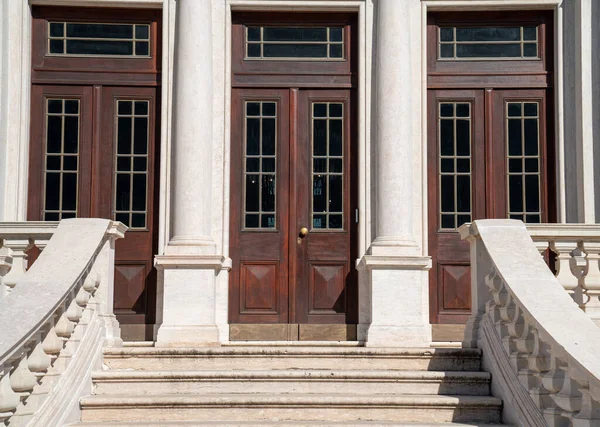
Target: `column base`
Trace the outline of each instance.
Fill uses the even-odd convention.
[[[365,345],[368,347],[430,347],[431,343],[431,325],[419,325],[415,326],[405,325],[370,325],[366,333]]]
[[[219,333],[216,325],[179,326],[172,326],[162,325],[159,329],[157,334],[156,347],[204,347],[219,346]]]

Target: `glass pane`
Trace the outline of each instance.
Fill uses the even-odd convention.
[[[440,168],[441,172],[451,173],[454,172],[454,159],[446,159],[444,158],[440,160]]]
[[[246,198],[245,207],[247,212],[259,212],[259,206],[260,200],[259,189],[260,185],[259,180],[259,175],[246,175]]]
[[[313,160],[313,171],[316,172],[327,172],[327,159],[325,158],[317,158]]]
[[[260,116],[260,103],[258,102],[247,102],[246,105],[246,116]]]
[[[525,218],[525,222],[528,223],[540,223],[541,221],[541,216],[539,215],[526,215]]]
[[[471,28],[462,28],[458,27],[456,30],[456,41],[521,41],[520,27],[493,27]]]
[[[64,37],[64,24],[62,23],[50,23],[49,26],[49,36],[52,37]]]
[[[63,169],[66,171],[77,171],[77,166],[78,160],[77,156],[64,156],[63,161]]]
[[[329,212],[342,212],[343,210],[342,206],[343,194],[343,177],[340,175],[329,175]]]
[[[77,173],[63,173],[62,201],[62,210],[76,210],[77,204]]]
[[[128,41],[114,41],[92,40],[67,39],[67,54],[105,55],[125,55],[129,56],[133,55],[133,43]]]
[[[539,180],[539,175],[526,175],[525,178],[526,209],[526,212],[539,212],[540,208]]]
[[[275,216],[272,214],[263,214],[261,217],[261,228],[275,228]]]
[[[522,105],[521,103],[508,103],[508,116],[511,117],[521,117],[522,113],[521,109]]]
[[[445,120],[440,120],[440,154],[443,156],[454,156],[454,120],[447,120],[443,119]]]
[[[459,117],[469,117],[470,115],[470,104],[466,103],[458,103],[460,104],[456,104],[456,116]]]
[[[147,192],[146,187],[146,174],[134,174],[133,177],[132,202],[132,210],[137,211],[146,211],[146,196]]]
[[[265,172],[275,172],[275,158],[263,158],[262,161],[262,171]]]
[[[47,101],[48,109],[48,113],[55,113],[59,114],[62,113],[63,100],[54,100],[50,99]]]
[[[117,124],[117,153],[125,155],[131,154],[132,136],[132,119],[128,117],[119,117]]]
[[[249,172],[260,172],[260,158],[247,158],[246,161],[246,171]]]
[[[262,212],[275,212],[275,194],[276,190],[275,185],[275,175],[262,175],[262,195]]]
[[[115,216],[115,220],[118,221],[122,222],[125,225],[129,227],[131,225],[130,222],[130,215],[126,213],[126,214],[121,213],[117,213]]]
[[[328,48],[327,44],[269,44],[265,43],[263,46],[263,55],[267,58],[327,58]]]
[[[265,116],[275,116],[276,114],[276,103],[272,102],[263,102],[262,105],[262,115]]]
[[[49,43],[49,53],[54,54],[64,54],[64,41],[61,39],[57,40],[50,40]]]
[[[335,42],[341,42],[343,39],[343,28],[330,28],[330,41]]]
[[[327,228],[327,215],[313,215],[313,228],[316,229],[323,229]]]
[[[149,43],[147,42],[136,42],[135,45],[135,55],[138,56],[148,56],[149,54]]]
[[[261,51],[261,45],[259,44],[248,44],[247,47],[247,56],[250,58],[259,58],[262,56]]]
[[[59,156],[47,156],[46,163],[46,170],[49,171],[60,171],[61,169],[61,157]]]
[[[116,179],[116,210],[121,211],[126,211],[130,210],[130,189],[131,191],[130,175],[126,174],[117,174]]]
[[[313,180],[313,212],[327,212],[327,191],[325,177],[324,175],[314,175]]]
[[[260,139],[260,119],[248,118],[246,121],[247,132],[246,133],[246,155],[259,155]]]
[[[457,228],[464,224],[464,223],[471,222],[471,215],[457,215]]]
[[[120,100],[117,102],[118,108],[118,114],[121,115],[131,115],[132,113],[132,101],[124,101]]]
[[[537,173],[539,171],[538,168],[538,158],[526,158],[525,161],[525,172],[533,173]]]
[[[149,25],[136,25],[135,28],[135,35],[136,39],[149,39]]]
[[[261,28],[259,27],[248,27],[247,30],[247,40],[250,41],[261,41]]]
[[[538,156],[538,119],[525,119],[524,122],[525,144],[525,155],[530,156]]]
[[[470,121],[466,120],[456,120],[456,146],[457,152],[455,153],[459,156],[470,156]]]
[[[146,227],[145,223],[146,215],[144,214],[134,213],[130,216],[132,217],[131,226],[133,228],[144,228]]]
[[[343,151],[343,139],[342,120],[329,120],[329,156],[341,156]]]
[[[456,211],[459,212],[471,212],[471,203],[470,198],[471,190],[470,175],[456,175],[457,206]]]
[[[524,114],[525,116],[534,117],[538,115],[538,104],[536,103],[525,103],[524,106]]]
[[[259,226],[259,215],[257,214],[247,214],[245,220],[245,227],[248,228],[258,228]]]
[[[129,172],[131,169],[131,158],[129,157],[118,157],[117,160],[117,170],[120,171]]]
[[[44,221],[59,221],[60,219],[60,215],[61,214],[57,213],[46,212],[44,215]]]
[[[125,24],[127,25],[111,24],[91,24],[67,23],[67,37],[86,38],[104,38],[129,39],[133,38],[133,25]]]
[[[455,206],[454,176],[452,175],[442,175],[440,178],[440,185],[441,207],[441,212],[455,212]]]
[[[62,153],[62,116],[47,116],[47,153]]]
[[[134,140],[134,154],[142,154],[144,155],[148,153],[148,118],[144,117],[135,117]]]
[[[79,114],[79,101],[75,100],[65,100],[65,113],[68,114]]]
[[[275,148],[276,140],[275,142],[276,134],[276,130],[275,119],[267,118],[262,118],[262,155],[275,155]]]
[[[148,101],[136,101],[135,104],[135,115],[148,115],[148,105],[149,105]]]
[[[509,159],[509,172],[514,173],[521,173],[522,171],[522,160],[523,159],[520,158],[516,159]]]
[[[133,166],[134,164],[133,170],[137,172],[146,172],[147,170],[147,159],[144,157],[135,157],[133,160]]]
[[[332,103],[330,104],[329,105],[329,117],[342,117],[343,111],[343,104],[339,103]]]
[[[526,43],[523,47],[523,56],[526,57],[538,57],[537,48],[537,44],[530,43]]]
[[[329,162],[329,172],[332,173],[341,173],[343,170],[343,160],[341,159],[330,159]]]
[[[456,58],[498,58],[521,57],[521,44],[456,44]]]
[[[327,120],[314,120],[313,129],[313,152],[315,156],[323,156],[327,155]]]
[[[509,175],[509,212],[523,212],[523,181],[521,175]]]
[[[60,173],[46,173],[45,201],[45,210],[60,210],[60,203],[59,205],[60,198]]]
[[[454,117],[454,104],[450,103],[441,103],[440,106],[440,117]]]
[[[533,40],[537,40],[537,28],[535,27],[524,27],[523,30],[523,36],[524,40],[530,41]]]
[[[456,162],[457,168],[457,172],[465,173],[469,173],[470,171],[470,159],[457,159]]]
[[[329,216],[329,220],[328,227],[331,229],[342,229],[343,225],[343,216],[339,214],[330,214]]]
[[[321,103],[314,103],[313,106],[313,116],[316,117],[327,117],[327,104]]]
[[[454,45],[452,44],[444,44],[440,46],[440,57],[443,58],[453,58],[454,56]]]
[[[79,118],[76,116],[64,116],[64,153],[77,153],[78,151]]]
[[[456,228],[456,223],[454,214],[450,215],[446,214],[442,214],[444,215],[441,215],[441,228],[446,229],[452,229]]]
[[[439,29],[440,33],[440,41],[453,41],[454,39],[454,33],[453,28],[441,28]]]
[[[333,44],[328,48],[330,49],[329,53],[329,57],[332,58],[342,58],[343,56],[343,50],[342,52],[343,45],[341,44]]]
[[[522,156],[522,134],[521,119],[508,119],[508,156]]]
[[[263,32],[263,41],[316,41],[327,42],[327,28],[323,27],[319,28],[315,27],[295,28],[293,27],[264,27]]]

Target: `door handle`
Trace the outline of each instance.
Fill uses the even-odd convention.
[[[300,238],[304,238],[308,233],[309,232],[307,228],[306,227],[302,227],[299,232],[299,236]]]

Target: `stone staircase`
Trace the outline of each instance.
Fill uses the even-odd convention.
[[[94,394],[81,400],[82,420],[77,426],[127,426],[232,425],[247,426],[270,425],[329,425],[333,426],[394,425],[428,426],[493,425],[501,422],[501,400],[490,396],[490,374],[480,371],[481,357],[479,350],[447,348],[431,349],[411,349],[368,348],[357,346],[262,346],[227,346],[216,348],[174,348],[129,347],[105,350],[104,362],[107,369],[93,374]]]

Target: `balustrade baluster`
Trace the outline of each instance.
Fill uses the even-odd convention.
[[[14,392],[10,384],[10,375],[14,367],[10,364],[0,365],[0,422],[3,422],[12,416],[20,402],[20,396]]]
[[[554,240],[551,246],[552,251],[556,253],[556,276],[559,282],[568,293],[573,297],[575,301],[579,303],[581,298],[580,285],[580,281],[586,262],[576,241],[572,241]]]
[[[15,287],[18,281],[25,275],[27,266],[27,252],[34,244],[33,239],[14,239],[4,238],[4,246],[10,249],[10,254],[12,258],[12,266],[10,270],[3,278],[4,285],[10,290]]]
[[[583,241],[583,249],[586,254],[587,264],[587,271],[583,279],[582,287],[587,297],[587,304],[584,305],[584,310],[596,324],[600,326],[600,242],[589,242]]]

